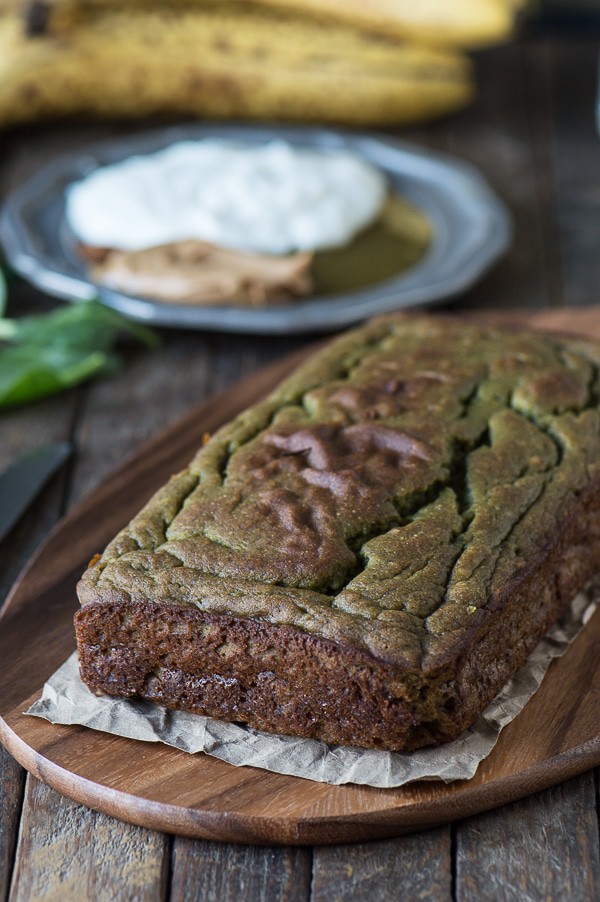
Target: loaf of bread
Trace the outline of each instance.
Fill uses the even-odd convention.
[[[396,315],[379,319],[332,342],[290,376],[272,394],[214,434],[184,471],[173,477],[115,539],[80,581],[76,626],[82,678],[95,693],[144,697],[163,705],[248,724],[259,729],[363,747],[408,750],[453,739],[471,725],[600,565],[600,346],[581,340],[480,327],[448,318]]]

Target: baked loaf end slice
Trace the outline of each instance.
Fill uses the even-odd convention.
[[[478,716],[584,584],[600,567],[600,346],[579,340],[473,326],[445,318],[394,316],[379,319],[334,341],[300,368],[265,399],[222,428],[113,541],[80,581],[76,626],[82,678],[94,692],[134,696],[266,730],[366,747],[406,750],[454,739]]]

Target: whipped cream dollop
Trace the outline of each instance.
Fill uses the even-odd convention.
[[[96,170],[67,189],[66,214],[70,228],[82,243],[96,247],[134,251],[182,240],[196,239],[243,251],[272,254],[320,250],[343,246],[378,217],[387,193],[386,179],[378,169],[351,153],[299,149],[281,140],[258,146],[210,138],[178,142],[159,152],[131,157]]]

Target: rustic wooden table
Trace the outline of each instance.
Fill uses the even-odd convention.
[[[600,898],[600,875],[597,783],[591,772],[517,803],[441,828],[386,841],[315,848],[269,848],[236,846],[175,838],[128,825],[73,803],[29,776],[0,748],[0,899],[183,900],[379,900],[591,900]],[[455,302],[463,307],[543,307],[595,303],[600,276],[600,145],[595,129],[594,108],[599,32],[553,30],[529,35],[516,44],[483,54],[479,61],[481,89],[477,102],[466,113],[430,126],[401,132],[403,137],[459,155],[479,166],[509,205],[515,217],[516,239],[509,256],[473,290]],[[305,335],[288,339],[227,336],[165,331],[161,350],[125,349],[126,364],[121,373],[62,396],[2,415],[0,419],[0,469],[23,452],[46,442],[69,438],[77,450],[70,466],[54,479],[10,537],[0,545],[0,602],[25,562],[56,521],[142,441],[221,388],[308,341]],[[4,137],[0,153],[0,185],[3,193],[55,154],[128,129],[104,124],[19,130]],[[10,313],[50,308],[51,303],[23,284],[12,284]]]

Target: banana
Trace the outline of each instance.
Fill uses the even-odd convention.
[[[363,0],[246,0],[251,5],[256,2],[274,7],[319,15],[395,37],[416,40],[427,44],[468,49],[480,48],[507,40],[513,31],[514,17],[506,0],[372,0],[368,3]]]
[[[452,48],[473,49],[499,43],[510,37],[514,26],[514,11],[528,0],[242,0],[243,5],[250,10],[263,7],[338,22],[395,38],[415,40],[420,43]],[[206,5],[206,0],[171,0],[170,7],[193,6],[200,8]],[[117,6],[116,0],[86,0],[89,5],[103,7]],[[151,0],[128,0],[129,9],[147,6]],[[74,5],[78,0],[47,0],[55,4]],[[220,0],[220,6],[225,10],[232,5],[232,0]],[[241,1],[233,0],[234,5]]]
[[[430,118],[463,107],[472,97],[473,85],[469,60],[457,52],[443,51],[389,37],[385,38],[343,26],[233,3],[199,4],[197,0],[169,5],[154,3],[118,5],[104,2],[57,0],[49,8],[42,32],[28,37],[20,10],[8,8],[15,0],[5,0],[0,20],[0,125],[75,114],[131,117],[159,114],[321,121],[366,125],[411,122]]]

